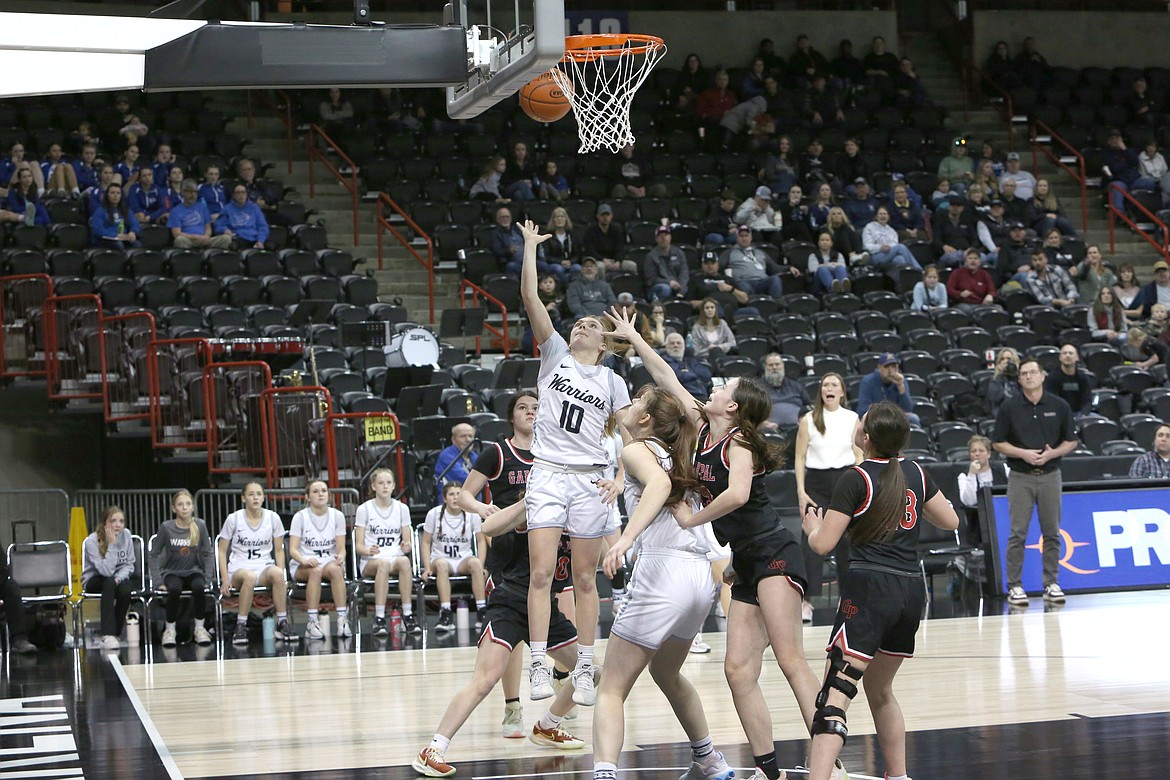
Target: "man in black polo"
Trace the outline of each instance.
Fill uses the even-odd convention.
[[[1045,391],[1058,396],[1067,402],[1076,417],[1088,415],[1092,410],[1092,383],[1088,375],[1079,368],[1080,361],[1079,352],[1074,344],[1066,343],[1061,346],[1059,356],[1059,368],[1053,373],[1047,375],[1044,386]]]
[[[1022,586],[1024,547],[1034,507],[1038,514],[1043,544],[1043,566],[1044,600],[1062,604],[1065,597],[1057,582],[1061,542],[1060,533],[1062,478],[1059,469],[1061,458],[1075,449],[1078,443],[1074,433],[1072,410],[1066,401],[1044,390],[1045,373],[1036,359],[1028,358],[1020,363],[1018,380],[1022,394],[1004,402],[998,410],[992,439],[994,448],[1006,457],[1009,466],[1008,497],[1010,520],[1010,532],[1006,553],[1008,603],[1027,606],[1028,597]]]

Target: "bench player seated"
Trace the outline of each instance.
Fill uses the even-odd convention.
[[[221,596],[229,597],[233,588],[238,589],[238,620],[232,643],[239,645],[248,645],[248,617],[253,605],[254,590],[257,586],[269,588],[276,614],[275,638],[284,641],[296,639],[288,616],[284,545],[285,529],[277,513],[263,507],[265,496],[263,486],[256,482],[249,482],[243,487],[242,498],[244,508],[230,514],[225,520],[219,536],[218,551],[220,571],[226,573],[221,584]]]
[[[423,630],[412,613],[412,597],[413,575],[411,560],[411,527],[409,507],[392,497],[396,486],[395,476],[391,470],[379,467],[370,477],[370,485],[373,498],[358,507],[355,518],[355,552],[359,557],[359,571],[363,577],[375,579],[375,617],[373,627],[374,637],[387,637],[388,629],[385,615],[390,576],[397,577],[403,620],[403,629],[409,634],[420,634]]]
[[[446,633],[455,629],[451,603],[450,576],[464,575],[469,577],[476,604],[477,615],[482,616],[485,605],[485,571],[483,558],[486,554],[487,545],[481,530],[482,521],[479,515],[461,509],[458,501],[462,483],[450,482],[443,487],[443,504],[430,510],[424,522],[421,543],[422,560],[426,562],[422,574],[424,584],[434,575],[440,599],[440,613],[436,631]],[[473,548],[473,540],[477,540],[477,546]],[[480,550],[477,556],[472,549]]]

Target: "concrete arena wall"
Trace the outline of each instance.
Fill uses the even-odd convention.
[[[1050,64],[1077,68],[1090,66],[1107,67],[1127,66],[1142,67],[1157,65],[1170,66],[1164,43],[1170,38],[1170,13],[1149,13],[1133,14],[1079,11],[1045,12],[1025,11],[979,11],[973,15],[973,51],[976,65],[982,65],[999,39],[1007,42],[1013,54],[1017,53],[1023,40],[1030,35],[1036,37],[1037,47]]]

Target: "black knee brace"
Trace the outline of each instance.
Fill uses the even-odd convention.
[[[845,710],[828,704],[827,699],[830,688],[835,688],[851,700],[857,695],[857,688],[853,681],[859,681],[864,672],[849,664],[840,648],[834,646],[829,652],[829,671],[815,702],[817,707],[810,732],[812,736],[825,733],[835,734],[845,742],[848,735]],[[828,718],[840,718],[832,721]]]

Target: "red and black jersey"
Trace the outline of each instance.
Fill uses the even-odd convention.
[[[527,526],[496,538],[510,540],[508,559],[498,569],[492,571],[497,590],[505,590],[513,595],[522,594],[526,599],[530,584],[531,574]],[[562,534],[558,547],[551,591],[554,596],[570,585],[572,573],[571,562],[571,546],[570,537],[566,534]]]
[[[918,556],[919,523],[923,505],[939,492],[936,485],[919,464],[911,460],[899,459],[906,483],[905,516],[900,521],[891,537],[883,541],[875,541],[865,545],[851,544],[850,563],[867,563],[879,567],[917,574],[919,570]],[[869,459],[845,471],[836,483],[829,509],[851,516],[850,527],[863,520],[880,488],[880,478],[888,463],[888,459]]]
[[[501,509],[511,506],[522,499],[532,462],[530,451],[516,447],[509,436],[503,443],[493,443],[482,450],[472,470],[484,475],[488,481],[488,490],[485,499],[487,503],[493,503]],[[494,580],[503,574],[503,569],[511,562],[514,533],[510,532],[493,538],[485,560],[485,567]]]
[[[766,489],[766,471],[760,470],[753,474],[749,497],[745,504],[711,523],[719,545],[731,545],[733,549],[777,532],[788,533],[780,523],[779,516],[769,502]],[[696,476],[705,489],[701,494],[704,506],[728,489],[730,468],[729,447],[739,428],[732,428],[719,440],[710,442],[710,426],[704,425],[699,432],[698,445],[694,463]]]

